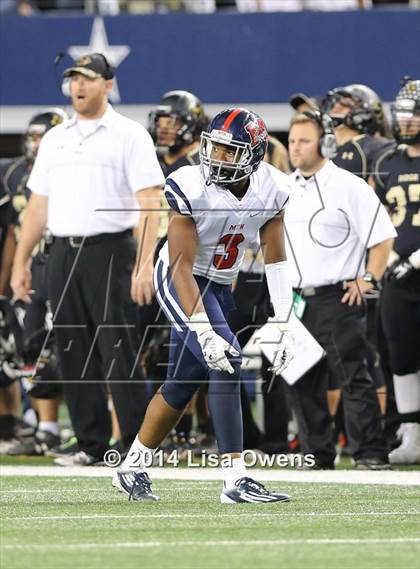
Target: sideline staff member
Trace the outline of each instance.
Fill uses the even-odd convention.
[[[329,116],[314,112],[297,114],[292,120],[289,136],[289,148],[291,163],[298,169],[291,175],[292,188],[285,218],[292,252],[288,253],[288,259],[294,259],[296,266],[292,284],[308,303],[302,321],[327,352],[326,357],[303,376],[291,389],[292,400],[297,413],[302,452],[315,454],[317,468],[333,468],[335,455],[330,418],[327,403],[328,375],[333,374],[338,378],[342,392],[345,422],[357,469],[378,469],[389,468],[386,448],[381,429],[379,407],[373,382],[367,370],[366,318],[362,295],[373,287],[383,274],[396,232],[387,213],[370,187],[364,181],[343,169],[339,168],[330,160],[335,151],[335,140]],[[366,249],[370,252],[366,272],[364,265]]]
[[[94,53],[80,59],[63,74],[69,78],[72,103],[76,114],[71,119],[47,133],[42,142],[28,185],[32,193],[14,263],[12,285],[15,297],[30,302],[31,277],[27,261],[47,224],[55,238],[49,261],[49,294],[54,314],[54,326],[64,377],[64,391],[80,451],[60,464],[89,465],[101,459],[112,434],[104,379],[109,383],[122,434],[122,442],[130,441],[137,431],[146,402],[136,360],[138,345],[135,336],[136,309],[129,296],[140,305],[150,303],[153,295],[153,254],[157,237],[161,192],[164,178],[158,162],[151,137],[143,127],[115,112],[106,100],[112,87],[114,71],[102,54]],[[139,246],[137,256],[131,229],[138,223]]]

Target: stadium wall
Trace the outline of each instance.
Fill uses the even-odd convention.
[[[128,54],[122,59],[117,72],[120,103],[129,115],[143,122],[151,106],[156,103],[164,92],[173,89],[185,89],[196,93],[209,107],[211,113],[230,103],[248,104],[264,115],[271,129],[282,130],[289,119],[287,101],[291,93],[301,91],[311,95],[323,95],[329,88],[348,83],[366,83],[378,92],[384,101],[393,100],[402,75],[420,76],[420,60],[418,56],[419,16],[411,11],[387,10],[375,10],[367,12],[328,13],[309,12],[244,14],[223,12],[207,15],[176,13],[165,15],[121,16],[102,19],[83,16],[1,17],[0,22],[0,41],[2,56],[0,60],[0,134],[22,131],[32,111],[47,105],[66,105],[66,100],[59,90],[61,71],[72,62],[68,54],[75,47],[86,46],[86,51],[105,49],[112,60],[118,46],[126,46]],[[61,51],[64,55],[56,67],[53,61]]]

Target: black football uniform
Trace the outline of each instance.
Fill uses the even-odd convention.
[[[24,157],[20,157],[13,160],[6,166],[2,179],[2,183],[5,189],[10,196],[13,209],[13,213],[12,224],[18,229],[15,231],[17,241],[20,233],[19,227],[21,226],[23,212],[27,205],[30,196],[30,192],[27,188],[26,185],[30,172],[30,166]]]
[[[184,166],[191,165],[195,165],[199,164],[199,148],[194,149],[186,155],[180,158],[173,164],[169,164],[164,160],[165,155],[158,154],[158,159],[164,175],[166,179],[171,173]]]
[[[2,259],[3,248],[5,243],[6,237],[9,227],[17,224],[17,217],[15,208],[13,206],[13,201],[14,189],[22,176],[23,170],[22,163],[26,161],[20,158],[11,160],[5,161],[0,169],[0,259]]]
[[[394,141],[382,137],[374,136],[367,134],[361,134],[337,148],[337,155],[333,160],[336,165],[348,171],[367,181],[373,170],[373,166],[378,155],[386,149],[394,144]],[[369,353],[369,371],[372,376],[377,389],[382,387],[385,382],[385,378],[382,367],[377,363],[382,360],[378,347],[378,334],[380,334],[377,325],[377,304],[376,299],[372,298],[367,299],[367,332],[369,345],[371,349]],[[334,389],[336,385],[331,384],[329,388]]]
[[[337,154],[333,161],[337,166],[351,172],[367,181],[370,175],[373,171],[373,165],[378,155],[395,143],[391,140],[366,134],[361,134],[337,148]]]
[[[375,183],[378,196],[390,212],[392,221],[398,233],[395,243],[394,248],[400,257],[407,257],[413,252],[420,248],[420,157],[409,157],[405,146],[390,148],[376,159],[375,168]]]
[[[23,188],[25,188],[25,184],[29,174],[27,171],[27,164],[23,156],[4,163],[0,171],[0,203],[2,206],[8,204],[7,209],[2,207],[4,220],[6,220],[5,212],[8,211],[7,218],[7,225],[17,225],[18,221],[18,216],[13,203],[13,199],[17,192],[21,190],[22,186],[20,182],[24,183]],[[5,227],[4,227],[2,233],[4,238]],[[24,198],[25,203],[26,205],[26,198]]]
[[[409,157],[406,146],[399,146],[387,151],[378,158],[375,165],[375,183],[378,196],[388,209],[398,234],[393,248],[402,259],[406,258],[412,253],[420,248],[420,157]],[[405,279],[397,280],[385,279],[381,308],[384,331],[388,342],[393,373],[403,375],[416,372],[420,366],[420,270],[413,270]]]
[[[30,380],[24,381],[24,385],[34,397],[45,399],[55,398],[61,394],[61,384],[55,380],[59,379],[59,369],[52,336],[49,337],[48,343],[44,347],[44,342],[47,336],[47,310],[48,304],[45,274],[47,266],[47,258],[45,252],[45,241],[43,238],[34,251],[31,268],[33,293],[31,298],[32,302],[26,306],[23,334],[23,358]],[[19,157],[8,164],[3,171],[2,184],[10,196],[12,212],[9,221],[15,228],[16,241],[19,240],[21,224],[31,193],[26,184],[30,174],[31,164],[23,157]],[[30,371],[39,358],[37,374],[34,378]]]

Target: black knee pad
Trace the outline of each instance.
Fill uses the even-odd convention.
[[[40,380],[41,381],[35,381],[30,389],[27,389],[27,384],[25,387],[30,395],[36,398],[41,399],[56,399],[61,396],[62,392],[62,384],[59,382],[55,382],[51,383]]]

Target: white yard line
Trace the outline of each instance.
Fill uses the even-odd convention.
[[[420,484],[420,471],[367,471],[345,470],[323,471],[285,470],[268,468],[266,469],[250,469],[249,473],[253,478],[263,481],[291,482],[328,483],[402,485],[416,486]],[[0,471],[0,476],[11,476],[15,477],[24,476],[79,477],[111,477],[114,470],[107,467],[68,467],[46,466],[1,466]],[[155,467],[148,470],[152,480],[193,480],[197,481],[218,480],[223,480],[222,470],[218,468],[159,468]]]
[[[420,543],[420,538],[412,537],[403,537],[405,538],[375,539],[316,539],[250,540],[200,540],[194,541],[190,540],[169,541],[122,542],[116,543],[85,543],[51,544],[12,544],[2,546],[2,549],[25,550],[39,550],[44,551],[48,549],[81,549],[130,548],[136,549],[146,548],[179,547],[194,546],[199,547],[208,546],[223,547],[239,546],[242,548],[249,546],[272,546],[295,545],[361,545],[378,544],[387,545]]]
[[[112,514],[63,515],[27,516],[10,516],[0,518],[4,521],[8,520],[13,521],[21,521],[40,520],[44,521],[59,520],[78,520],[125,519],[160,518],[164,519],[213,518],[251,518],[298,517],[351,517],[376,516],[380,517],[389,516],[420,516],[420,511],[416,512],[313,512],[307,513],[301,512],[279,513],[275,512],[265,513],[247,513],[237,512],[233,513],[197,514],[154,514],[154,513],[126,515]]]

